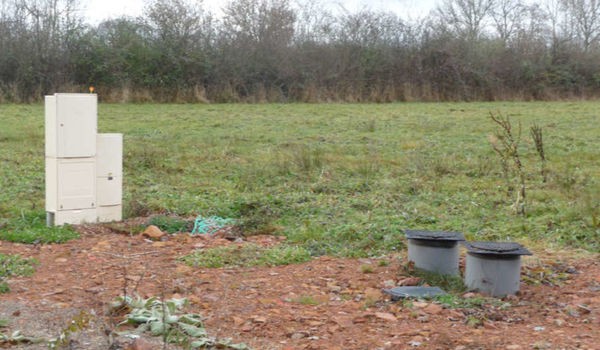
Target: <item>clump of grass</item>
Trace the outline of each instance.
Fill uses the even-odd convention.
[[[381,260],[379,260],[378,265],[380,267],[384,267],[389,266],[390,263],[389,260],[383,259]]]
[[[171,233],[186,232],[190,232],[193,228],[193,221],[185,220],[178,217],[169,216],[163,215],[153,216],[148,222],[148,225],[154,225],[161,229],[164,232]]]
[[[9,221],[4,227],[0,229],[0,240],[3,240],[17,243],[36,244],[63,243],[73,239],[79,238],[79,234],[69,225],[49,227],[46,226],[44,212],[28,212],[15,219]]]
[[[439,287],[445,291],[451,293],[464,293],[467,289],[462,280],[459,276],[443,274],[428,271],[416,268],[412,268],[410,264],[409,267],[404,269],[412,276],[419,277],[421,278],[421,284],[426,284]]]
[[[360,266],[360,268],[361,272],[366,274],[375,272],[374,271],[374,269],[372,265],[364,264]]]
[[[243,232],[244,236],[247,236],[261,234],[273,234],[280,229],[272,223],[279,217],[280,207],[282,203],[278,201],[241,201],[235,205],[234,211],[237,212],[238,217],[236,226]]]
[[[297,246],[277,246],[269,248],[262,247],[254,244],[248,244],[244,245],[240,245],[221,247],[198,251],[180,259],[190,266],[214,268],[227,267],[273,266],[284,265],[306,262],[311,259],[310,253],[304,248]]]
[[[292,300],[292,301],[296,303],[303,304],[301,305],[314,306],[319,305],[319,301],[316,300],[313,296],[307,295],[303,295],[296,298]]]
[[[310,173],[311,171],[320,170],[324,164],[323,153],[320,148],[314,148],[303,144],[296,147],[292,152],[292,156],[293,162],[299,170],[305,173]]]
[[[0,253],[0,293],[7,293],[11,290],[8,285],[4,280],[11,277],[16,276],[28,276],[34,273],[35,267],[38,263],[35,259],[30,259],[22,258],[18,255],[6,255]]]
[[[487,305],[491,305],[499,307],[505,307],[510,304],[505,303],[503,304],[499,299],[482,297],[483,296],[478,296],[470,298],[465,298],[457,295],[451,294],[447,294],[434,297],[434,300],[444,305],[449,308],[462,309],[482,308]]]

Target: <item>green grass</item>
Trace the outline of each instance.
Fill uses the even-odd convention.
[[[248,244],[241,246],[229,246],[200,250],[180,259],[187,264],[196,267],[207,267],[212,268],[229,267],[268,266],[274,266],[305,262],[311,259],[310,253],[302,247],[281,245],[270,248],[264,248],[254,244]]]
[[[510,305],[510,303],[505,303],[498,299],[478,296],[476,297],[466,298],[453,294],[446,294],[432,298],[439,303],[446,306],[448,308],[461,309],[483,308],[487,305],[491,305],[495,307],[504,308],[508,308]]]
[[[38,263],[35,259],[28,259],[22,258],[18,255],[8,255],[0,253],[0,293],[8,293],[10,290],[8,284],[3,280],[16,276],[28,276],[34,273],[35,267]]]
[[[73,228],[68,225],[47,228],[45,221],[45,212],[30,211],[8,222],[5,226],[0,228],[0,240],[22,243],[31,244],[63,243],[72,239],[78,238],[79,234],[73,230]]]
[[[176,217],[169,216],[163,215],[158,215],[153,217],[148,221],[148,225],[155,225],[164,232],[170,233],[187,232],[191,232],[193,228],[194,224],[193,219],[192,221],[186,220]]]
[[[411,228],[461,231],[471,240],[512,240],[542,242],[547,246],[583,248],[600,252],[600,163],[598,157],[600,126],[600,102],[537,102],[533,103],[426,103],[358,104],[171,105],[99,104],[99,132],[124,132],[124,203],[126,217],[152,213],[216,216],[236,219],[248,232],[284,234],[290,243],[299,245],[314,255],[328,254],[352,257],[377,256],[404,249],[402,229]],[[13,223],[24,212],[43,210],[44,186],[43,105],[0,105],[0,215]],[[526,216],[515,216],[511,208],[514,198],[507,195],[501,165],[487,138],[496,128],[489,118],[489,111],[499,111],[524,127],[520,150],[527,181]],[[528,131],[533,122],[543,127],[549,182],[542,183],[537,155]]]
[[[467,289],[463,282],[462,278],[458,276],[443,274],[427,271],[420,269],[416,269],[412,271],[411,270],[410,275],[422,278],[422,284],[426,284],[431,286],[435,286],[439,287],[443,290],[450,293],[461,293],[466,291]]]
[[[292,300],[293,302],[298,303],[302,305],[311,306],[315,306],[320,304],[321,303],[312,296],[308,295],[302,295]]]

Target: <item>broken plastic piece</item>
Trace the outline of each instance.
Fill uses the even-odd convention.
[[[397,287],[390,289],[384,289],[383,292],[390,295],[392,301],[396,301],[401,299],[410,298],[430,298],[441,295],[445,295],[447,293],[438,287],[431,287],[409,286],[404,286],[402,287]]]

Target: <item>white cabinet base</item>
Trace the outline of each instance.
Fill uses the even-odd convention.
[[[112,206],[101,206],[97,207],[97,218],[98,222],[103,222],[122,221],[122,205],[114,205]]]
[[[97,208],[91,209],[68,210],[53,212],[47,212],[47,224],[50,226],[58,226],[66,224],[74,224],[91,223],[96,222],[97,218]]]

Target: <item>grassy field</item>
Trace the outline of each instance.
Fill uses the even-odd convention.
[[[372,256],[403,248],[402,228],[462,231],[472,240],[502,240],[539,241],[549,245],[579,247],[594,251],[600,251],[600,102],[538,102],[534,103],[346,104],[230,105],[123,105],[99,104],[99,132],[125,133],[124,168],[124,193],[125,213],[128,217],[160,212],[184,215],[214,215],[238,219],[247,232],[283,234],[313,255]],[[5,233],[23,225],[25,217],[43,218],[44,198],[44,160],[43,105],[0,105],[0,214]],[[519,149],[526,176],[526,216],[519,216],[511,209],[516,193],[509,193],[499,157],[490,146],[489,137],[497,128],[488,115],[490,111],[510,116],[515,132],[520,121],[523,130]],[[528,130],[534,122],[542,127],[549,176],[546,183],[542,182],[539,159]],[[512,174],[508,181],[513,187],[517,183]]]

